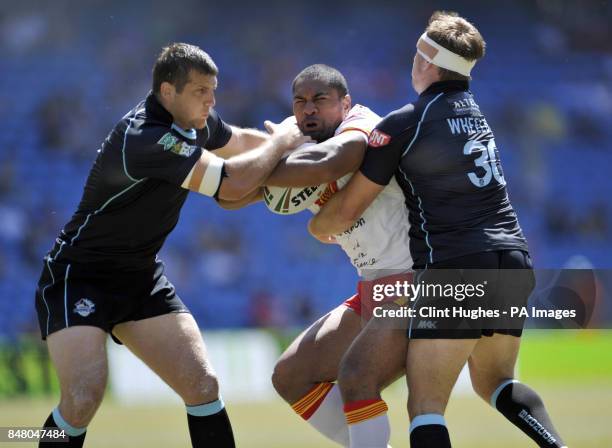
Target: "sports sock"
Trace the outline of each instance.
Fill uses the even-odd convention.
[[[59,442],[62,447],[71,448],[78,448],[82,447],[85,439],[87,428],[76,428],[67,423],[61,415],[58,408],[55,408],[44,423],[44,427],[49,429],[56,428],[63,430],[68,438],[68,442],[61,442],[57,440],[49,439],[39,441],[39,448],[56,448]]]
[[[412,421],[410,427],[410,448],[451,448],[450,439],[444,416],[439,414],[424,414],[416,416]]]
[[[542,401],[538,394],[532,389],[516,380],[507,380],[499,385],[491,397],[490,403],[494,407],[516,426],[537,443],[539,447],[559,448],[565,446],[561,438],[553,425]]]
[[[380,398],[364,400],[346,403],[344,407],[347,422],[349,426],[350,448],[387,448],[390,437],[390,427],[387,412],[388,409],[386,403]]]
[[[193,448],[205,448],[209,447],[222,448],[234,448],[235,444],[231,424],[222,400],[220,398],[212,402],[194,406],[186,406],[189,430]]]
[[[343,403],[338,385],[328,382],[324,382],[316,385],[302,398],[292,405],[293,410],[303,418],[320,433],[331,440],[345,447],[349,447],[349,433],[343,409]]]

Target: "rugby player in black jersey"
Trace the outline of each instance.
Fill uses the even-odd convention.
[[[437,12],[431,17],[428,27],[418,41],[412,69],[412,84],[419,96],[417,100],[386,116],[372,133],[362,166],[345,188],[335,195],[321,212],[311,220],[309,228],[316,237],[324,238],[348,229],[393,177],[402,187],[409,212],[411,244],[410,248],[418,274],[415,283],[422,279],[433,284],[446,280],[473,284],[482,274],[488,279],[484,307],[510,302],[525,304],[534,284],[528,247],[509,199],[493,133],[469,87],[471,69],[484,54],[485,42],[474,25],[454,14]],[[410,441],[413,448],[451,446],[444,414],[451,391],[463,366],[468,363],[474,391],[542,447],[563,447],[564,443],[552,423],[541,399],[535,391],[515,379],[514,369],[519,350],[522,328],[487,327],[465,328],[462,321],[449,319],[443,328],[437,328],[438,321],[424,319],[418,315],[407,322],[409,342],[406,358],[406,372],[409,388]],[[374,332],[364,331],[352,345],[341,366],[338,380],[345,403],[379,398],[379,379],[386,347],[394,346],[405,334],[389,328],[379,328]],[[361,423],[382,434],[383,422],[372,419]],[[384,448],[388,441],[382,437],[369,448]],[[428,302],[420,296],[413,303],[414,310]],[[351,440],[351,447],[361,447],[358,441]],[[495,434],[491,432],[491,446],[495,446]],[[373,319],[368,326],[378,325]]]
[[[271,134],[227,125],[214,110],[218,69],[208,54],[195,46],[178,43],[163,49],[154,66],[152,91],[112,129],[99,151],[86,183],[80,204],[46,256],[36,295],[36,305],[42,336],[47,341],[52,361],[58,374],[61,391],[60,402],[43,425],[49,428],[60,427],[71,439],[64,446],[82,446],[88,426],[102,400],[108,375],[106,341],[109,334],[126,346],[171,387],[185,402],[191,440],[194,447],[234,447],[231,426],[220,395],[216,376],[207,358],[207,352],[198,326],[164,274],[164,264],[156,257],[165,239],[177,223],[180,211],[190,190],[222,200],[239,200],[252,192],[270,173],[285,151],[309,141],[293,123],[265,124]],[[49,446],[53,442],[41,441],[40,446]]]

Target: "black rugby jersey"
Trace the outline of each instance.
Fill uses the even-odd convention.
[[[381,121],[370,137],[369,146],[360,170],[369,179],[381,185],[387,185],[394,174],[403,191],[409,212],[411,242],[410,246],[415,268],[420,268],[440,261],[478,252],[507,249],[527,250],[527,244],[507,194],[506,186],[493,133],[469,89],[468,83],[461,81],[436,82],[420,95],[417,101],[391,113]]]
[[[184,130],[173,123],[172,115],[161,105],[153,94],[150,94],[116,125],[103,143],[86,182],[82,198],[76,212],[57,238],[55,246],[47,256],[48,260],[57,262],[94,265],[98,268],[137,270],[151,266],[165,239],[178,222],[180,210],[186,199],[188,191],[180,186],[202,153],[202,148],[212,150],[225,146],[231,137],[231,128],[223,122],[215,111],[211,110],[204,130]]]

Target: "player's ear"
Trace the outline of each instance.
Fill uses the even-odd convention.
[[[160,96],[166,100],[171,100],[173,99],[176,92],[175,86],[166,81],[165,81],[161,83],[160,88]]]
[[[438,78],[440,77],[440,71],[439,67],[427,61],[423,61],[425,62],[424,67],[424,71],[429,73],[435,77]]]
[[[343,111],[344,113],[348,113],[350,110],[352,106],[352,100],[350,94],[346,94],[342,99],[342,105]]]

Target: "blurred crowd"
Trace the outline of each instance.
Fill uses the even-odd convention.
[[[35,328],[34,289],[46,251],[77,205],[87,173],[101,143],[115,122],[148,93],[152,63],[162,46],[177,40],[196,44],[208,51],[220,68],[217,108],[224,120],[240,126],[262,127],[263,119],[281,120],[291,113],[290,83],[303,66],[323,62],[339,68],[346,76],[354,102],[364,104],[383,116],[414,98],[409,75],[415,43],[432,11],[428,3],[347,1],[273,2],[147,1],[35,2],[27,0],[14,4],[0,4],[0,49],[1,53],[0,118],[5,127],[0,135],[0,336]],[[455,1],[445,4],[476,23],[487,42],[487,55],[474,71],[473,90],[496,135],[512,199],[531,246],[536,266],[562,267],[577,254],[596,267],[611,267],[609,249],[612,239],[612,207],[610,199],[612,88],[612,7],[605,2],[549,1],[501,3],[493,9],[487,2]],[[170,278],[203,327],[301,326],[354,292],[356,275],[339,248],[324,247],[309,237],[304,226],[308,216],[277,217],[258,204],[237,212],[220,211],[208,198],[189,198],[179,225],[161,253]]]

